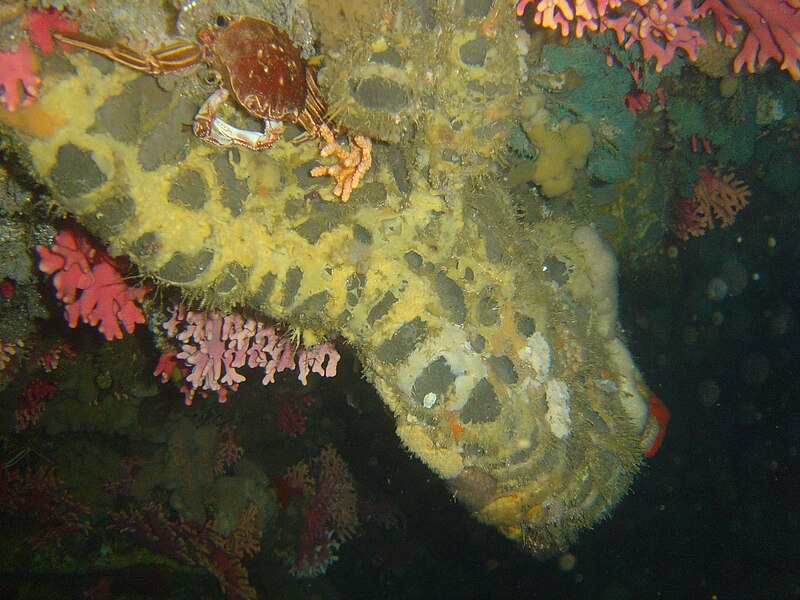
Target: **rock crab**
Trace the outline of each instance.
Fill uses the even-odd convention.
[[[67,44],[94,52],[133,69],[155,75],[176,71],[203,62],[212,68],[218,88],[203,104],[194,118],[193,131],[202,140],[218,146],[238,145],[255,151],[270,148],[282,135],[286,122],[299,124],[310,136],[321,138],[322,157],[335,156],[339,164],[322,166],[312,170],[312,175],[330,175],[336,179],[334,193],[345,202],[371,165],[371,142],[367,136],[349,133],[350,150],[346,150],[335,140],[336,130],[325,117],[326,106],[320,95],[313,67],[301,56],[300,49],[285,32],[266,20],[247,16],[231,18],[219,17],[216,23],[198,30],[198,43],[181,40],[146,53],[138,52],[125,45],[107,42],[78,32],[53,33],[55,38]],[[251,115],[264,123],[263,133],[234,127],[216,115],[230,95]]]

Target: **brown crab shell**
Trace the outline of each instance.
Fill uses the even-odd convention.
[[[304,108],[307,94],[306,64],[300,53],[300,48],[295,46],[287,34],[268,21],[246,16],[237,18],[221,29],[213,28],[210,45],[211,56],[220,73],[227,88],[244,108],[256,118],[277,121],[296,121]]]

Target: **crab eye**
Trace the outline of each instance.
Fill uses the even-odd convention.
[[[230,21],[230,18],[225,15],[218,15],[215,20],[215,24],[219,27],[224,27],[228,25]]]

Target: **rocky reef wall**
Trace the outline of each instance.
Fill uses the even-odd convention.
[[[44,63],[37,117],[57,124],[43,132],[18,125],[3,127],[20,159],[52,190],[54,201],[102,239],[112,253],[128,255],[144,276],[209,305],[266,315],[302,332],[307,342],[341,334],[358,353],[366,374],[393,413],[401,441],[443,479],[478,518],[539,553],[562,547],[609,511],[628,488],[655,430],[647,410],[649,394],[617,332],[616,259],[590,226],[547,221],[521,226],[499,173],[522,87],[513,11],[502,0],[445,0],[431,3],[385,3],[372,21],[358,16],[325,30],[325,20],[313,21],[321,47],[320,85],[339,124],[373,137],[373,167],[345,205],[332,194],[330,180],[308,174],[321,161],[315,142],[292,143],[292,127],[272,149],[261,152],[213,147],[195,138],[188,127],[205,95],[214,91],[194,72],[151,78],[82,51],[60,53]],[[241,126],[260,127],[229,102],[222,116]],[[115,12],[117,29],[137,31],[129,13]],[[165,38],[169,15],[161,15],[165,30],[150,37]]]

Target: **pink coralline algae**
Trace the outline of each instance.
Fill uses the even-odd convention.
[[[335,377],[339,355],[332,343],[327,342],[311,348],[296,348],[288,338],[277,331],[275,327],[235,313],[224,315],[216,311],[188,311],[183,305],[170,309],[172,316],[162,327],[181,343],[181,351],[173,356],[165,352],[154,374],[161,377],[164,382],[168,381],[175,367],[185,368],[185,385],[181,388],[187,404],[191,404],[197,392],[216,391],[220,402],[225,402],[229,391],[234,391],[246,377],[237,370],[245,366],[263,371],[262,385],[273,383],[275,374],[287,370],[296,370],[299,381],[306,386],[308,374],[312,372],[325,377]]]
[[[51,54],[55,48],[55,43],[52,33],[57,32],[63,33],[72,32],[77,32],[78,28],[77,21],[66,16],[64,12],[54,8],[34,8],[27,14],[27,27],[29,40],[41,49],[44,54]],[[58,45],[62,50],[69,51],[71,46],[59,41]]]
[[[37,548],[45,544],[58,544],[64,535],[80,533],[88,536],[91,526],[87,518],[89,512],[88,508],[76,502],[51,467],[41,467],[35,470],[31,469],[20,471],[0,461],[0,514],[17,521],[24,521],[36,526],[26,540],[32,547]]]
[[[743,181],[735,179],[733,173],[722,175],[708,167],[703,166],[698,171],[700,178],[694,189],[694,196],[676,201],[672,206],[673,214],[673,232],[682,240],[704,235],[707,230],[713,229],[715,218],[722,229],[734,223],[736,214],[747,205],[747,199],[750,195],[750,190]]]
[[[222,475],[231,471],[244,454],[245,450],[243,447],[239,446],[234,437],[235,429],[235,425],[231,423],[227,423],[222,428],[220,432],[220,440],[218,443],[214,463],[214,471],[215,475]]]
[[[304,489],[304,497],[311,497],[303,508],[305,527],[300,536],[294,564],[289,572],[300,578],[317,576],[324,573],[330,565],[338,559],[336,552],[341,544],[354,536],[359,529],[358,498],[354,486],[354,480],[346,463],[332,445],[326,445],[312,463],[319,471],[317,482],[310,475],[307,463],[302,462],[288,470],[286,476],[291,487]]]
[[[623,98],[623,105],[635,115],[642,111],[646,111],[649,107],[651,95],[637,89],[631,89]]]
[[[705,43],[698,30],[690,26],[690,22],[698,17],[693,8],[691,0],[649,0],[645,2],[636,2],[640,7],[628,14],[613,18],[603,19],[603,27],[615,31],[618,42],[628,48],[634,43],[639,43],[645,60],[655,57],[655,69],[660,72],[673,58],[677,49],[682,49],[693,61],[697,59],[697,47]]]
[[[641,45],[644,59],[655,58],[657,71],[661,71],[664,66],[670,62],[678,49],[683,49],[692,60],[696,60],[696,48],[704,42],[699,31],[688,24],[698,16],[693,8],[691,0],[634,0],[624,8],[620,0],[520,0],[517,5],[517,14],[522,16],[527,5],[532,4],[534,8],[534,22],[542,27],[554,29],[560,28],[562,35],[569,36],[571,25],[575,24],[575,35],[581,38],[585,30],[602,32],[608,30],[615,31],[619,43],[626,48],[637,42]]]
[[[40,257],[39,269],[45,273],[53,275],[52,281],[56,289],[56,297],[65,304],[65,317],[71,327],[75,328],[79,320],[98,328],[107,340],[120,339],[124,336],[121,326],[129,333],[133,332],[136,324],[146,322],[140,306],[148,289],[143,287],[129,287],[120,273],[116,261],[94,246],[79,230],[66,229],[59,232],[50,248],[37,246]]]
[[[290,437],[295,438],[304,433],[307,419],[306,410],[314,401],[314,397],[310,395],[296,396],[285,396],[276,395],[276,400],[280,404],[277,415],[276,422],[278,428]]]
[[[48,373],[53,371],[58,368],[62,358],[66,358],[71,361],[76,358],[76,354],[71,345],[66,343],[54,346],[48,350],[42,351],[36,361],[38,365],[43,371]]]
[[[215,530],[212,523],[199,524],[185,519],[179,514],[177,519],[169,518],[160,506],[151,504],[143,511],[135,507],[125,511],[110,513],[112,522],[110,528],[133,538],[137,544],[191,567],[198,567],[206,570],[217,578],[225,598],[232,600],[255,600],[257,593],[250,583],[248,570],[244,562],[259,553],[262,532],[256,523],[257,509],[255,504],[248,505],[241,515],[235,529],[226,536]]]
[[[520,0],[517,5],[517,14],[522,16],[527,6],[532,5],[534,23],[545,28],[560,29],[563,36],[570,35],[573,25],[576,37],[582,37],[585,31],[614,31],[620,44],[627,48],[636,43],[640,44],[645,59],[654,58],[657,72],[672,60],[677,50],[682,48],[691,60],[696,60],[697,47],[706,43],[695,24],[696,20],[709,14],[714,16],[717,39],[731,47],[737,47],[736,33],[745,32],[741,50],[734,60],[734,69],[737,73],[745,64],[750,72],[773,59],[796,80],[800,78],[800,0],[705,0],[696,10],[691,0],[634,0],[624,3],[619,0]]]
[[[36,61],[34,54],[26,41],[22,40],[16,50],[8,52],[0,52],[0,102],[4,103],[7,109],[12,112],[19,106],[26,106],[32,103],[38,96],[38,87],[41,81],[35,73]]]
[[[52,32],[77,32],[77,22],[66,16],[64,12],[53,8],[40,9],[34,8],[27,15],[25,21],[27,25],[27,40],[22,39],[14,50],[0,52],[0,100],[10,112],[20,106],[24,107],[35,101],[39,94],[40,79],[36,74],[37,62],[28,40],[45,54],[49,54],[56,48]],[[68,47],[59,42],[59,46],[65,49]]]
[[[18,433],[23,431],[36,424],[46,408],[46,400],[53,398],[57,388],[51,383],[41,379],[35,378],[30,383],[23,393],[14,414],[15,430]]]
[[[18,349],[24,348],[24,343],[21,339],[16,342],[5,342],[0,338],[0,371],[4,371],[17,353]]]
[[[591,0],[519,0],[516,10],[518,16],[522,16],[528,4],[534,6],[534,23],[545,28],[554,29],[560,28],[562,36],[569,36],[571,24],[575,25],[575,35],[579,38],[583,36],[585,30],[597,31],[602,17],[610,4],[619,6],[619,1],[599,0],[596,7]]]
[[[738,47],[734,36],[746,26],[747,31],[741,50],[734,59],[734,71],[739,72],[744,64],[751,73],[758,67],[764,66],[770,59],[774,60],[796,80],[800,79],[800,0],[706,0],[697,11],[702,17],[711,12],[715,20],[715,31],[717,39],[731,47]]]

